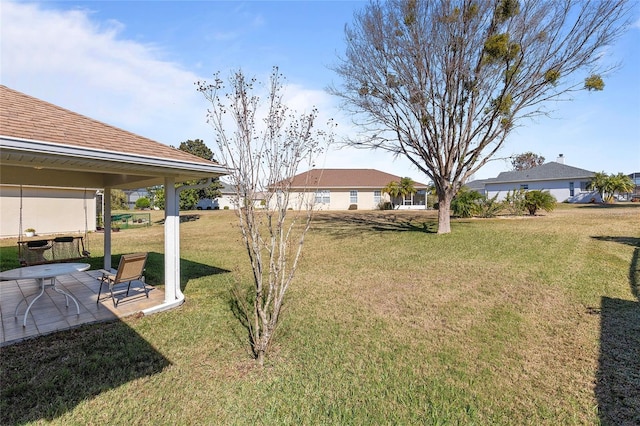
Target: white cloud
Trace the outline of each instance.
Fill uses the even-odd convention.
[[[116,20],[101,24],[91,21],[91,12],[84,10],[65,11],[46,10],[36,4],[2,2],[2,84],[77,112],[169,144],[178,144],[181,140],[204,136],[190,133],[197,130],[204,120],[203,103],[193,84],[198,79],[197,75],[163,59],[161,48],[150,44],[143,44],[119,38],[124,26]]]

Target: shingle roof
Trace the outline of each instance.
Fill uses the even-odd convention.
[[[396,181],[400,181],[401,177],[373,169],[313,169],[295,176],[291,186],[292,188],[317,187],[328,189],[335,188],[368,188],[383,189],[389,182]],[[414,181],[414,187],[417,189],[426,189],[427,185]]]
[[[212,164],[212,162],[189,153],[98,121],[11,89],[0,84],[0,136],[59,144],[77,147],[94,149],[102,151],[141,155],[146,157],[179,160],[194,163]]]
[[[470,189],[475,190],[484,190],[485,188],[485,184],[495,181],[495,178],[488,178],[486,179],[480,179],[471,181],[466,183],[465,186],[466,186]]]
[[[502,172],[494,179],[487,183],[523,182],[568,179],[576,179],[589,178],[593,177],[595,173],[587,170],[578,168],[555,162],[549,162],[527,170]]]

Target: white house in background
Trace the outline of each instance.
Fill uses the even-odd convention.
[[[208,210],[229,209],[233,209],[237,208],[237,203],[233,200],[235,200],[235,193],[231,185],[221,180],[219,182],[222,186],[219,190],[221,195],[217,198],[213,199],[208,198],[200,199],[196,206],[196,210]]]
[[[367,210],[379,209],[382,203],[391,201],[401,209],[425,209],[428,185],[414,181],[414,186],[419,192],[409,195],[405,199],[399,198],[390,201],[389,195],[383,192],[383,188],[393,181],[399,182],[401,177],[373,169],[313,169],[294,176],[291,187],[290,206],[295,208],[294,204],[309,201],[315,202],[315,207],[321,210],[346,210],[350,209]]]
[[[496,178],[484,180],[484,190],[488,198],[498,195],[497,200],[503,200],[508,192],[521,189],[528,190],[543,190],[548,191],[555,197],[558,202],[572,202],[576,203],[601,202],[598,192],[587,189],[589,182],[595,173],[587,170],[569,166],[564,164],[564,158],[561,154],[556,162],[549,162],[527,170],[502,172]],[[477,190],[476,182],[470,182],[468,186]]]

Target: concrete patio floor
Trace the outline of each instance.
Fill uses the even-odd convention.
[[[29,312],[26,327],[23,327],[23,319],[27,306],[40,291],[40,287],[36,280],[32,279],[5,281],[0,281],[0,315],[1,319],[0,346],[6,346],[23,340],[89,323],[111,320],[128,316],[147,308],[159,305],[164,302],[164,290],[147,285],[150,298],[146,297],[140,282],[133,282],[128,297],[125,297],[126,285],[116,287],[114,293],[119,301],[117,307],[114,307],[107,286],[103,286],[100,303],[96,303],[99,287],[100,271],[92,270],[57,277],[57,287],[72,295],[77,299],[80,312],[78,316],[75,304],[69,299],[69,306],[65,307],[65,296],[55,291],[52,286],[47,285],[44,294],[34,303]],[[20,304],[16,318],[14,309]]]

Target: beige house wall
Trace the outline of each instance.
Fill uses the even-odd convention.
[[[348,210],[350,205],[352,204],[350,196],[350,190],[338,189],[329,189],[330,203],[315,203],[315,209],[320,210]],[[357,198],[357,210],[374,210],[378,209],[378,204],[374,198],[374,190],[368,189],[353,189],[358,191]],[[300,199],[307,201],[315,202],[315,190],[306,193],[300,192],[292,192],[290,196],[290,207],[295,208],[294,204],[298,204]],[[385,193],[381,193],[380,199],[383,201],[390,201],[389,195]],[[320,192],[324,189],[318,189]]]
[[[25,186],[22,187],[22,197],[20,186],[8,185],[0,185],[0,237],[17,237],[20,231],[20,216],[22,216],[22,232],[28,228],[34,228],[37,235],[64,234],[84,233],[86,231],[95,231],[96,223],[96,190]]]

